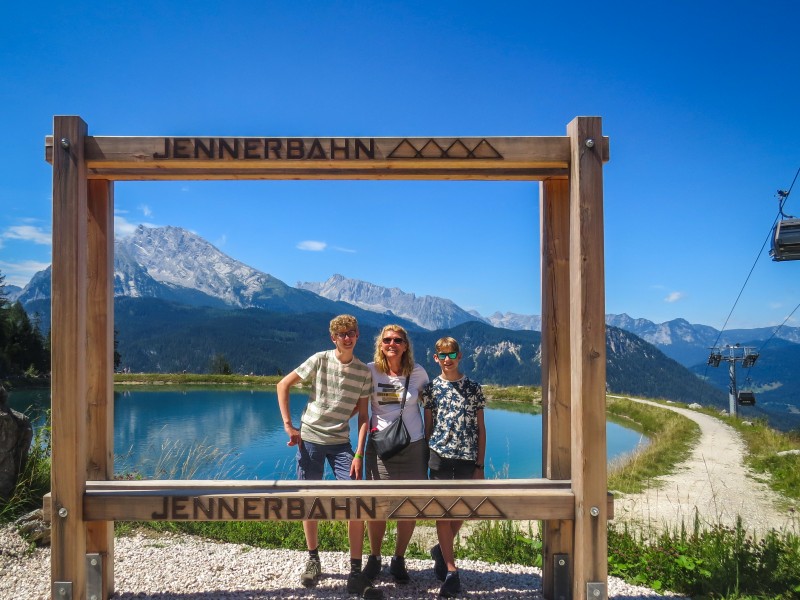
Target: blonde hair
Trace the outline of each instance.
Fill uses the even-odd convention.
[[[382,350],[382,340],[388,331],[394,331],[400,333],[404,339],[406,344],[406,348],[401,357],[401,374],[404,376],[410,375],[414,368],[414,362],[412,346],[406,330],[401,325],[391,324],[383,327],[376,339],[375,347],[374,362],[378,371],[385,374],[389,374],[389,366],[388,361]]]
[[[453,337],[446,336],[439,339],[435,344],[435,349],[437,353],[445,351],[446,348],[456,352],[460,352],[460,348],[458,343]]]
[[[352,330],[358,331],[358,323],[356,317],[345,314],[337,316],[330,321],[329,330],[331,335],[335,335],[339,330],[343,329],[347,331]]]

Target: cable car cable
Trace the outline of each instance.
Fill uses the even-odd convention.
[[[760,249],[743,285],[739,292],[733,305],[712,347],[717,347],[719,341],[733,313],[750,278],[759,259],[763,253],[764,248],[771,239],[773,230],[783,212],[783,207],[791,192],[800,172],[799,167],[792,182],[787,192],[780,194],[781,198],[779,202],[779,212],[770,228],[766,238]]]
[[[722,327],[712,347],[717,348],[722,335],[746,287],[758,261],[761,257],[766,246],[771,240],[774,228],[783,214],[783,207],[788,199],[800,172],[799,167],[788,190],[786,192],[779,190],[779,210],[759,251],[741,288],[731,309],[728,314]],[[707,362],[703,374],[703,380],[707,380],[707,374],[710,362]],[[797,310],[797,306],[792,312],[787,319]],[[773,332],[774,337],[780,327]],[[748,373],[751,368],[749,366]],[[702,393],[700,398],[702,401]]]
[[[794,314],[800,307],[800,302],[785,319],[773,332],[771,336],[763,343],[759,349],[759,354],[769,341],[770,341],[775,337],[777,333],[786,323]]]

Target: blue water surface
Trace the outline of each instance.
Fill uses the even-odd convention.
[[[167,389],[158,391],[130,389],[115,392],[114,421],[115,473],[136,473],[146,478],[175,479],[295,479],[295,448],[287,446],[275,390],[216,388],[212,389]],[[539,478],[542,473],[542,416],[488,407],[485,414],[487,434],[486,478]],[[609,460],[633,450],[646,440],[637,432],[609,422],[607,426],[607,447]],[[21,411],[31,411],[33,407],[46,408],[49,404],[49,390],[26,390],[11,393],[10,406]],[[308,396],[304,393],[292,393],[290,403],[294,422],[297,426]],[[355,444],[355,418],[351,422],[352,439]]]

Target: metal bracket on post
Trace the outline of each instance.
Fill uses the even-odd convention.
[[[554,600],[571,600],[571,585],[569,573],[570,569],[569,560],[569,555],[565,554],[554,554],[553,585],[553,596]]]
[[[607,600],[607,588],[606,583],[598,582],[587,582],[587,600]]]
[[[88,553],[86,557],[87,581],[86,586],[86,596],[87,600],[104,600],[102,593],[102,556],[98,553]]]
[[[53,600],[72,600],[73,596],[72,589],[72,582],[53,582],[52,591],[52,596]]]

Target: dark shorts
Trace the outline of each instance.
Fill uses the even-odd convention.
[[[449,480],[472,479],[475,468],[475,461],[442,457],[431,449],[429,458],[430,480]]]
[[[426,439],[421,439],[412,443],[390,459],[384,460],[378,456],[371,438],[369,438],[366,447],[365,454],[366,478],[373,480],[427,480],[427,464],[428,448]]]
[[[354,453],[349,443],[330,445],[317,444],[303,440],[298,446],[296,458],[297,462],[297,480],[323,480],[325,462],[327,461],[337,480],[351,480],[350,471]]]

